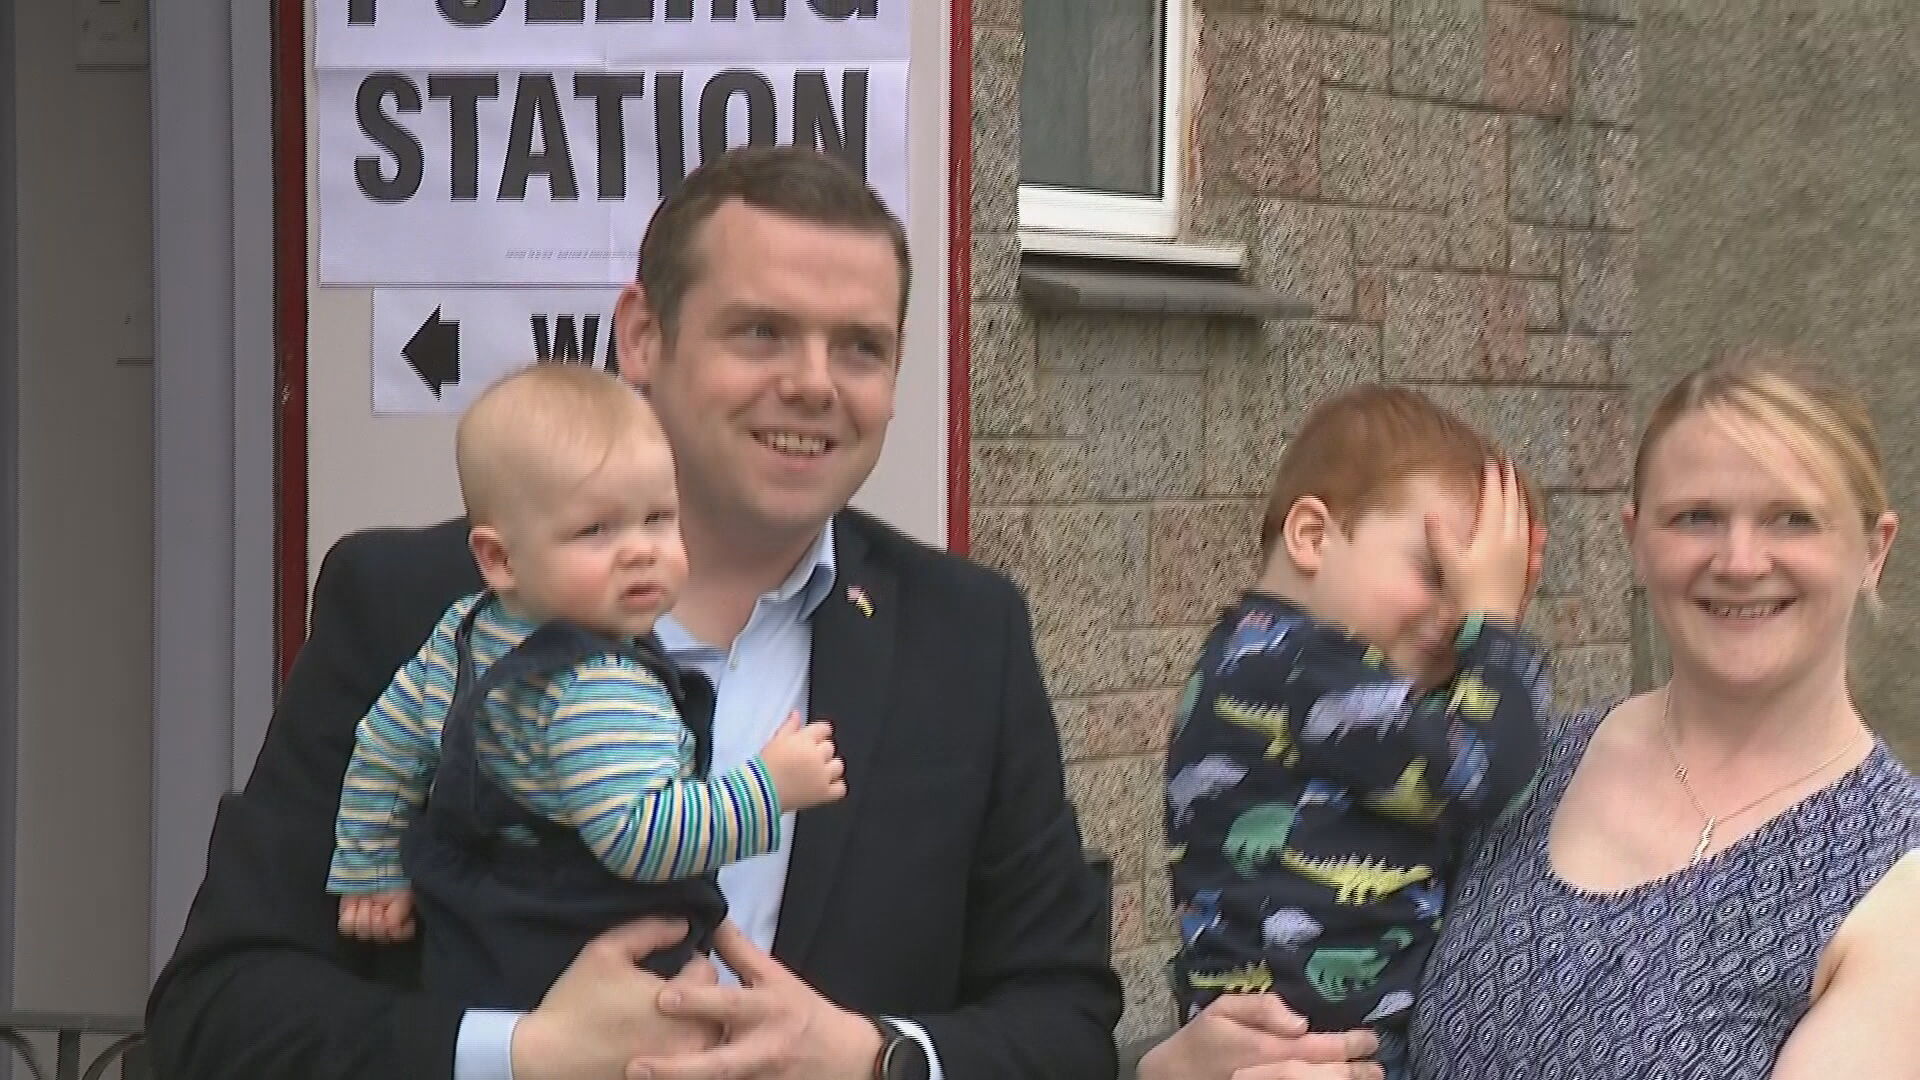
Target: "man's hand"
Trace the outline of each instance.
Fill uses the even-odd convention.
[[[651,954],[684,940],[688,928],[682,920],[644,919],[612,930],[589,943],[549,990],[537,1008],[518,1021],[512,1038],[511,1063],[514,1080],[621,1080],[630,1061],[639,1054],[671,1054],[703,1050],[719,1044],[719,1026],[663,1016],[655,1005],[662,990],[669,987],[688,991],[709,988],[717,981],[714,969],[705,958],[695,958],[673,980],[662,980],[638,965]]]
[[[1472,536],[1464,539],[1454,536],[1439,520],[1428,520],[1429,543],[1444,586],[1462,615],[1483,615],[1517,623],[1529,590],[1530,563],[1534,552],[1534,538],[1522,488],[1512,465],[1488,463],[1484,473],[1477,518]]]
[[[1377,1049],[1377,1037],[1365,1030],[1330,1033],[1309,1033],[1306,1021],[1290,1010],[1280,998],[1271,994],[1222,996],[1140,1060],[1138,1080],[1382,1080],[1383,1070],[1368,1059]]]
[[[393,944],[410,940],[415,932],[411,889],[406,888],[380,892],[348,895],[341,898],[338,922],[339,932],[344,936],[377,944]]]
[[[867,1019],[835,1006],[746,938],[730,920],[715,933],[715,952],[740,979],[742,987],[670,986],[659,995],[660,1012],[668,1016],[717,1026],[725,1031],[725,1041],[714,1049],[676,1054],[649,1051],[635,1058],[626,1080],[867,1080],[882,1044],[878,1033]]]

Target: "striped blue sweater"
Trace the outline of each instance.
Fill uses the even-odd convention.
[[[613,873],[635,881],[662,882],[708,873],[726,864],[776,849],[780,839],[780,807],[770,774],[758,757],[721,776],[702,778],[696,770],[694,736],[682,723],[663,684],[636,662],[610,654],[592,659],[544,680],[527,680],[498,689],[488,696],[474,740],[481,768],[532,812],[579,832],[586,844]],[[401,861],[401,836],[423,806],[440,758],[441,728],[453,695],[456,672],[455,632],[479,596],[469,596],[450,606],[419,653],[400,670],[357,728],[355,749],[343,783],[328,890],[339,895],[396,890],[408,885]],[[537,628],[494,602],[477,616],[470,640],[475,671],[483,671]]]

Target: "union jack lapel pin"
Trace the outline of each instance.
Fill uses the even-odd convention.
[[[852,585],[847,588],[846,594],[849,601],[860,610],[863,615],[870,618],[873,614],[873,606],[871,601],[864,589],[857,585]]]

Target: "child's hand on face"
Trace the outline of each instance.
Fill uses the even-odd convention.
[[[1545,524],[1534,523],[1530,524],[1526,584],[1521,603],[1519,617],[1523,618],[1534,597],[1544,571],[1544,555],[1548,537]]]
[[[803,723],[800,713],[794,712],[762,750],[761,757],[771,776],[783,811],[803,809],[835,801],[846,795],[843,762],[838,757],[827,723]]]
[[[411,889],[401,889],[341,897],[338,931],[344,936],[380,944],[394,944],[410,940],[415,930]]]
[[[1443,585],[1462,615],[1482,615],[1517,623],[1538,572],[1539,551],[1546,537],[1532,528],[1519,479],[1510,463],[1488,463],[1484,474],[1477,518],[1472,536],[1463,540],[1436,518],[1427,520],[1428,537]]]

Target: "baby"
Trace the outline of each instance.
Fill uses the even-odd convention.
[[[725,775],[708,777],[713,694],[702,675],[677,671],[653,637],[654,621],[673,604],[687,574],[671,451],[646,399],[610,375],[582,366],[539,363],[491,386],[462,417],[457,434],[457,465],[470,526],[470,547],[486,588],[453,604],[361,722],[342,790],[328,890],[340,897],[340,932],[375,944],[403,941],[419,927],[426,988],[477,1006],[530,1009],[588,941],[617,924],[648,914],[683,917],[692,929],[682,948],[656,955],[647,966],[667,976],[706,948],[726,909],[714,875],[720,866],[777,849],[783,814],[844,797],[843,769],[826,725],[790,718],[757,757]]]

